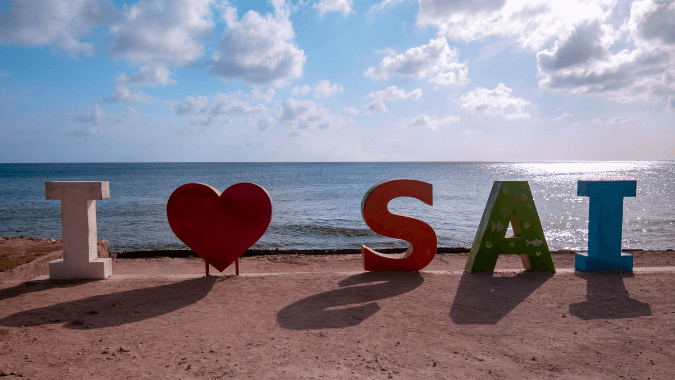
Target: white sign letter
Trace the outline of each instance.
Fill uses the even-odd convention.
[[[46,200],[61,200],[63,258],[49,263],[49,275],[51,280],[90,279],[104,279],[110,276],[112,272],[112,262],[110,258],[98,258],[97,245],[96,200],[109,199],[109,182],[89,182],[72,181],[67,182],[45,182]]]

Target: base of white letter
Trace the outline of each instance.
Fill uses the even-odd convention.
[[[49,263],[49,276],[50,280],[65,280],[88,279],[96,280],[100,279],[104,279],[108,277],[112,274],[112,259],[108,258],[98,258],[82,266],[64,265],[63,259],[56,260]]]

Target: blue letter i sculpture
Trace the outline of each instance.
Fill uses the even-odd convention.
[[[577,195],[590,197],[589,205],[588,246],[588,251],[575,254],[575,269],[582,271],[617,270],[633,271],[633,255],[621,253],[623,209],[623,197],[636,197],[636,181],[578,181]]]

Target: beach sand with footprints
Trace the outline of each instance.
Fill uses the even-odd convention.
[[[167,379],[228,378],[251,379],[397,379],[439,378],[522,379],[562,378],[567,379],[669,379],[675,371],[675,251],[635,251],[635,273],[574,273],[574,254],[566,252],[552,254],[557,274],[524,272],[519,257],[500,257],[495,274],[464,274],[465,253],[440,254],[420,273],[365,273],[358,254],[305,255],[288,253],[240,258],[240,276],[234,276],[234,267],[205,278],[203,260],[191,258],[166,258],[114,259],[112,277],[106,280],[49,282],[44,276],[28,282],[18,278],[0,283],[0,374],[33,379]],[[39,240],[24,239],[26,251]]]

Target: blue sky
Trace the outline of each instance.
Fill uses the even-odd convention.
[[[275,161],[536,161],[563,160],[675,160],[675,2],[650,0],[536,1],[347,0],[291,1],[154,0],[126,1],[108,0],[32,1],[0,0],[0,162]]]

